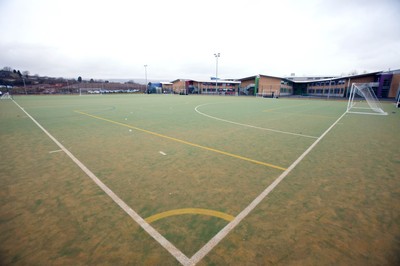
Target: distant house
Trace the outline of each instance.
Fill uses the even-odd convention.
[[[161,84],[163,94],[164,93],[172,93],[173,91],[173,83],[169,82],[160,82]]]
[[[146,92],[147,94],[162,93],[162,84],[159,82],[149,82],[147,86]]]
[[[240,81],[232,80],[206,80],[184,79],[179,79],[172,81],[172,85],[174,93],[183,94],[228,94],[237,95],[240,83]]]
[[[264,97],[276,97],[289,95],[293,94],[293,81],[289,80],[285,78],[278,77],[259,74],[259,75],[252,76],[244,78],[238,79],[241,83],[240,88],[240,95],[253,95],[257,96],[258,95]]]
[[[147,88],[146,93],[151,94],[172,93],[173,92],[172,89],[173,83],[169,82],[149,82],[147,86]]]

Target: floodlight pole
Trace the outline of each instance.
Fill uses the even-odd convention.
[[[146,85],[145,93],[147,93],[148,86],[147,81],[147,66],[149,65],[145,64],[144,66],[145,70],[145,87]]]
[[[220,57],[220,53],[218,53],[214,54],[214,55],[216,59],[216,78],[215,76],[216,82],[216,86],[215,84],[216,89],[216,93],[218,93],[218,86],[217,88],[218,84],[217,86],[218,80],[218,58]]]

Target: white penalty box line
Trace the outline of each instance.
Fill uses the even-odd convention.
[[[66,154],[77,166],[91,178],[93,182],[105,192],[119,207],[123,210],[141,227],[162,246],[174,257],[183,265],[189,265],[189,258],[178,249],[170,242],[157,231],[148,223],[137,213],[131,208],[109,188],[92,172],[81,162],[68,150],[40,124],[26,111],[19,104],[13,100],[13,101],[34,123]]]
[[[196,106],[194,110],[199,114],[212,119],[220,121],[237,125],[245,127],[251,128],[268,131],[278,133],[290,135],[303,137],[316,139],[319,137],[314,136],[297,133],[290,132],[273,129],[261,127],[256,126],[247,124],[240,123],[224,119],[209,115],[198,110],[200,107],[212,104],[213,103],[205,103],[207,104],[203,104]]]

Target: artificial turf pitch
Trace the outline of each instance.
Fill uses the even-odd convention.
[[[180,263],[105,194],[29,117],[24,110],[31,116],[121,199],[189,259],[257,197],[324,133],[346,110],[346,101],[290,99],[265,99],[244,97],[155,95],[95,95],[91,96],[18,96],[13,98],[23,109],[10,100],[0,101],[0,171],[0,264],[35,265],[57,264],[62,265],[114,264],[175,265]],[[391,104],[383,104],[388,116],[346,114],[265,199],[197,263],[201,265],[269,265],[318,264],[387,265],[399,263],[400,249],[400,136],[400,112]]]

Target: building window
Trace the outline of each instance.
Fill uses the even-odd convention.
[[[390,84],[390,80],[386,79],[384,79],[383,84],[383,86],[389,86]]]

